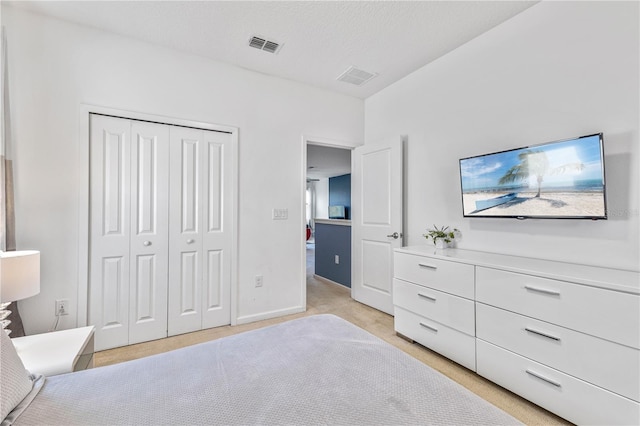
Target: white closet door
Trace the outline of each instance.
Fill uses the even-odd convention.
[[[174,335],[202,329],[201,293],[202,289],[202,201],[202,189],[204,176],[201,171],[203,144],[203,131],[189,128],[172,127],[170,133],[170,193],[171,203],[170,208],[169,253],[171,265],[169,272],[168,335]]]
[[[231,135],[225,133],[184,128],[171,127],[170,226],[169,246],[170,250],[168,335],[174,335],[230,323],[231,230],[230,225],[232,185],[231,172]]]
[[[234,147],[232,134],[97,115],[91,115],[90,167],[91,215],[90,246],[89,321],[96,327],[96,349],[100,350],[155,339],[230,323],[230,297],[232,246]]]
[[[231,147],[232,139],[231,135],[227,133],[208,131],[203,131],[205,153],[204,160],[206,178],[205,183],[205,200],[203,215],[204,228],[202,236],[204,257],[203,268],[203,288],[202,309],[203,313],[202,328],[207,328],[230,324],[230,293],[231,271],[231,235],[230,222],[232,211],[232,151]]]
[[[130,266],[129,344],[166,337],[167,333],[168,238],[169,178],[169,126],[160,124],[131,121],[131,207]]]
[[[130,186],[130,121],[97,115],[92,115],[90,123],[91,130],[90,164],[91,215],[89,309],[89,320],[96,328],[95,350],[99,350],[128,344],[129,316],[129,282],[130,264],[129,258],[130,218],[130,201],[129,196]]]

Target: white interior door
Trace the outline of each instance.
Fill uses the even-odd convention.
[[[97,350],[165,337],[167,328],[168,224],[168,194],[169,126],[97,115],[91,115],[91,215],[90,322],[96,326],[96,346]]]
[[[232,188],[232,152],[231,148],[232,138],[228,133],[176,127],[171,129],[170,235],[169,308],[168,335],[174,335],[230,323],[231,240]]]
[[[358,147],[353,151],[352,196],[352,298],[387,313],[393,314],[392,288],[393,270],[393,249],[403,246],[403,141],[399,140],[388,144]]]
[[[179,128],[171,128],[170,197],[172,201],[170,211],[169,255],[173,263],[169,272],[168,335],[174,335],[200,329],[202,321],[201,299],[202,267],[202,252],[203,244],[201,236],[202,220],[202,175],[201,171],[203,143],[203,132],[197,129]]]
[[[231,177],[233,166],[232,136],[228,133],[209,131],[203,131],[204,150],[205,190],[203,216],[204,229],[202,234],[204,258],[203,267],[202,328],[209,328],[229,324],[231,319],[230,302],[232,247],[232,231],[231,227],[233,184]]]
[[[167,291],[169,262],[168,257],[169,160],[169,126],[153,123],[131,121],[131,213],[129,311],[129,344],[166,337],[167,329]]]
[[[236,156],[235,137],[232,132],[205,130],[92,114],[90,118],[90,156],[89,323],[96,326],[96,349],[101,350],[231,323],[231,289],[233,254],[235,182],[234,177]]]
[[[89,320],[96,328],[96,350],[128,344],[130,259],[129,252],[130,226],[130,174],[131,170],[130,153],[131,125],[129,121],[103,116],[91,115],[90,175],[91,205],[89,304]]]

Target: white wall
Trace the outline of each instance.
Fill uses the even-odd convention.
[[[368,144],[406,134],[406,214],[405,233],[409,245],[427,244],[422,235],[431,224],[456,226],[463,232],[458,247],[638,270],[639,266],[639,168],[639,4],[635,2],[542,2],[369,98],[365,102],[365,139]],[[562,220],[464,219],[462,215],[458,159],[464,157],[593,133],[604,131],[609,215],[608,221]]]
[[[41,294],[21,302],[20,307],[27,333],[41,332],[50,327],[54,317],[54,299],[70,299],[72,312],[76,314],[78,281],[78,258],[88,254],[78,252],[79,154],[79,113],[81,103],[191,120],[239,127],[239,273],[238,318],[242,322],[302,309],[305,305],[304,295],[303,244],[304,185],[302,165],[303,133],[359,144],[363,139],[364,104],[361,100],[222,64],[210,60],[25,12],[2,5],[2,23],[8,31],[11,108],[15,144],[17,240],[18,249],[33,248],[41,250],[42,268]],[[288,221],[271,221],[271,208],[289,208]],[[75,326],[75,314],[63,318],[62,329]],[[253,279],[256,274],[264,275],[264,287],[255,289]]]
[[[315,183],[316,197],[315,214],[315,218],[328,219],[329,193],[329,178],[323,178],[316,182]]]

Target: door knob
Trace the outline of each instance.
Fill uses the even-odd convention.
[[[187,244],[191,244],[195,242],[194,241],[193,239],[187,239],[186,242]]]
[[[150,246],[152,243],[149,241],[144,241],[143,244],[145,246]]]
[[[388,238],[392,238],[397,239],[403,235],[398,233],[399,232],[394,232],[393,234],[387,235]]]

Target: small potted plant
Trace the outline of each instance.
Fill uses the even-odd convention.
[[[427,233],[423,235],[427,240],[431,238],[436,248],[444,248],[448,247],[454,240],[460,231],[455,228],[451,231],[448,226],[443,226],[438,228],[435,224],[433,228],[427,229]]]

